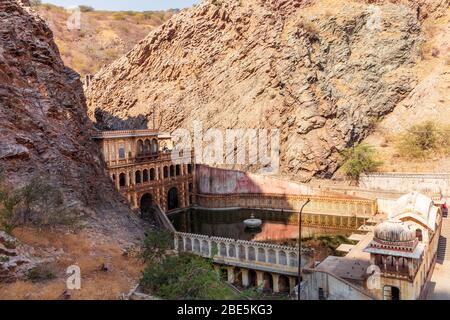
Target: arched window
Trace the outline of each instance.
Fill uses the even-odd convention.
[[[152,154],[157,154],[158,152],[158,143],[157,139],[153,139],[152,142]]]
[[[156,169],[152,168],[150,170],[150,180],[153,181],[155,180],[155,170]]]
[[[168,178],[169,176],[169,170],[167,166],[164,166],[163,171],[164,178]]]
[[[143,141],[139,139],[137,143],[137,155],[139,156],[144,154],[144,143]]]
[[[423,235],[422,230],[418,228],[417,230],[416,228],[416,239],[417,237],[419,241],[423,241]]]
[[[168,203],[168,210],[170,210],[175,209],[179,207],[179,203],[178,192],[177,188],[173,187],[175,188],[171,188],[168,193],[168,199],[167,197]]]
[[[151,144],[149,139],[146,139],[144,143],[144,153],[146,154],[150,154],[151,150]]]
[[[119,176],[119,183],[120,187],[125,187],[126,185],[126,177],[125,173],[121,173]]]
[[[176,165],[176,176],[180,176],[181,174],[181,166],[180,165]]]
[[[144,169],[143,172],[143,181],[144,183],[149,181],[149,173],[147,169]]]
[[[175,175],[175,169],[173,165],[171,165],[170,168],[170,177],[174,177]]]
[[[188,166],[188,174],[191,174],[192,172],[192,165],[190,164],[188,164],[187,168]]]
[[[141,170],[140,172],[139,170],[135,172],[135,182],[136,184],[140,184],[142,182],[141,177]]]

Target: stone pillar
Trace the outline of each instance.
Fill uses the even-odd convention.
[[[210,240],[208,240],[208,247],[209,257],[212,258],[212,244]]]
[[[291,293],[294,289],[296,285],[296,278],[292,277],[289,277],[289,289]]]
[[[248,287],[250,285],[249,280],[249,271],[246,269],[241,269],[242,275],[242,284],[244,287]]]
[[[263,287],[264,283],[264,273],[261,271],[256,271],[257,281],[257,286],[261,288]]]
[[[183,237],[182,239],[183,243],[183,251],[186,251],[186,240],[184,236]]]
[[[234,271],[235,268],[231,266],[228,266],[227,269],[227,282],[233,284],[235,280]]]
[[[245,259],[248,260],[249,260],[249,250],[248,246],[245,246]]]
[[[276,264],[279,264],[279,252],[281,251],[277,250],[276,249],[275,254]]]
[[[175,235],[174,238],[174,247],[177,252],[178,250],[178,236]]]
[[[213,267],[216,273],[220,275],[221,275],[220,268],[220,266],[215,264],[214,263]]]
[[[120,190],[120,173],[118,174],[114,173],[116,178],[115,182],[114,180],[117,190]]]
[[[138,201],[138,194],[136,193],[134,193],[134,206],[135,208],[139,208]]]
[[[277,274],[272,274],[273,286],[273,291],[274,293],[278,293],[280,292],[279,287],[279,275]]]
[[[126,187],[129,187],[130,185],[130,172],[128,171],[126,171]]]

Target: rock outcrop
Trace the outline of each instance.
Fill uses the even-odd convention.
[[[0,166],[4,171],[9,184],[17,186],[23,185],[35,175],[47,175],[54,185],[59,186],[63,192],[67,204],[89,218],[89,224],[95,229],[111,234],[117,232],[117,238],[132,238],[142,232],[125,201],[115,190],[105,172],[98,147],[91,139],[94,128],[87,115],[86,101],[78,74],[65,66],[61,59],[51,31],[44,22],[35,14],[26,1],[0,0]]]
[[[151,33],[126,55],[98,73],[87,93],[90,117],[102,128],[144,127],[152,121],[154,109],[158,125],[165,131],[172,131],[178,128],[192,129],[193,121],[201,121],[204,128],[278,128],[281,132],[281,172],[306,181],[314,176],[329,177],[338,169],[339,151],[364,139],[383,116],[391,112],[395,107],[415,86],[418,80],[411,70],[419,58],[422,39],[421,20],[446,8],[445,1],[374,1],[290,0],[284,1],[224,0],[220,1],[205,1],[191,9],[182,12]]]

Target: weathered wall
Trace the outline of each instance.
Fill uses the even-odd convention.
[[[240,171],[215,168],[203,165],[198,165],[196,174],[198,189],[198,193],[209,194],[226,194],[249,193],[255,194],[262,193],[300,195],[313,194],[313,190],[309,186],[292,182],[285,181],[272,177],[253,174]]]
[[[303,294],[307,300],[319,300],[318,289],[322,287],[326,300],[371,300],[372,298],[353,285],[344,280],[329,273],[309,270],[312,272],[305,275],[306,285],[304,289]]]
[[[395,191],[404,193],[408,193],[414,190],[423,192],[430,188],[440,188],[444,196],[448,197],[450,194],[450,174],[447,173],[443,174],[419,174],[413,173],[409,174],[401,173],[374,173],[361,177],[360,182],[360,187],[366,189],[371,189],[376,190],[378,189]]]

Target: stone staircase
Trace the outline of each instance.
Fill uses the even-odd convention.
[[[442,221],[442,226],[441,235],[439,241],[438,251],[437,256],[437,261],[438,263],[442,263],[444,261],[450,261],[450,218],[444,216],[443,220]]]

